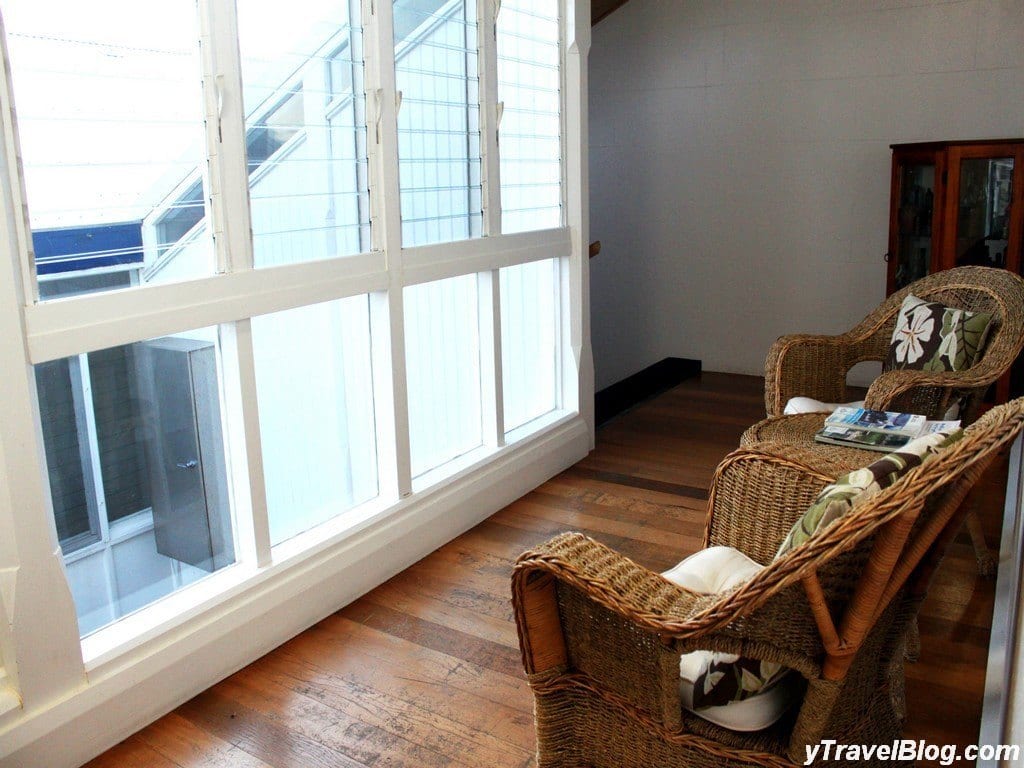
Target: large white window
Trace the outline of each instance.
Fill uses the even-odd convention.
[[[39,363],[35,372],[54,519],[82,634],[88,634],[204,575],[234,562],[233,528],[229,510],[219,389],[217,335],[211,328]]]
[[[406,341],[412,476],[416,477],[482,445],[480,364],[477,286],[475,276],[467,275],[405,288],[405,335]]]
[[[502,232],[509,233],[562,225],[562,181],[561,78],[559,28],[559,4],[554,0],[503,0],[497,22],[498,78],[498,97],[503,105],[500,133],[501,188],[503,216]]]
[[[403,243],[408,246],[479,237],[482,225],[480,118],[476,8],[473,0],[394,0],[394,29],[397,87],[401,95],[398,117],[398,143],[401,168]]]
[[[584,77],[589,26],[566,0],[295,0],[286,12],[255,0],[168,1],[0,0],[9,68],[0,72],[0,237],[9,259],[0,274],[0,403],[0,642],[9,675],[0,677],[0,754],[32,762],[46,735],[92,725],[100,735],[86,744],[67,737],[59,753],[81,757],[121,736],[111,706],[138,721],[179,701],[364,592],[583,455],[593,439],[587,301]],[[24,702],[21,714],[6,713],[9,701]]]
[[[193,248],[188,261],[178,260],[172,271],[179,277],[195,277],[216,272],[212,237],[192,225],[204,218],[208,186],[204,179],[206,160],[198,20],[192,6],[173,3],[142,4],[125,0],[101,0],[89,4],[55,1],[13,0],[2,4],[18,119],[35,270],[41,280],[52,276],[73,277],[118,267],[144,266],[155,274],[169,249],[188,236]],[[160,204],[170,189],[178,193],[171,203]]]
[[[362,295],[253,318],[253,334],[266,492],[271,544],[278,544],[378,495],[371,364],[368,296]]]
[[[359,3],[334,0],[298,0],[283,15],[280,8],[259,0],[242,0],[238,3],[239,35],[246,116],[246,138],[255,266],[259,267],[354,254],[369,250],[369,210],[362,29],[359,20]]]

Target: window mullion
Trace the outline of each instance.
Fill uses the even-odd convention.
[[[397,121],[397,95],[395,71],[392,0],[364,0],[366,75],[371,211],[374,248],[384,252],[389,284],[388,291],[370,294],[372,358],[380,492],[383,497],[400,498],[411,494],[411,472],[402,272],[402,236]]]
[[[18,146],[5,32],[0,21],[0,112],[4,133],[0,152],[0,248],[10,259],[0,270],[0,341],[0,399],[6,410],[0,422],[0,533],[0,599],[6,619],[0,627],[0,643],[9,680],[16,686],[27,710],[61,698],[82,684],[85,678],[76,614],[58,542],[46,472],[34,372],[26,353],[23,307],[31,292],[26,282],[32,279],[27,250],[27,222],[24,204],[24,181],[18,170]]]
[[[2,113],[3,149],[8,160],[5,174],[2,178],[9,199],[4,202],[12,208],[13,216],[8,225],[12,231],[4,237],[14,247],[10,252],[15,258],[21,288],[19,292],[25,305],[35,304],[38,299],[38,286],[29,220],[24,172],[21,154],[19,128],[15,115],[9,57],[7,51],[7,33],[2,17],[0,17],[0,43],[3,54]]]
[[[238,272],[254,269],[246,146],[246,132],[236,6],[233,0],[199,0],[210,187],[209,206],[220,272]],[[239,559],[260,567],[271,563],[271,553],[252,330],[249,318],[220,326],[225,411],[235,522],[235,544]]]
[[[272,562],[268,507],[264,471],[255,362],[253,348],[251,320],[246,319],[221,326],[220,340],[224,362],[224,398],[232,506],[234,512],[236,549],[239,560],[261,567]]]
[[[478,0],[478,28],[480,114],[483,215],[483,229],[485,236],[497,236],[501,234],[501,206],[498,131],[499,107],[498,103],[497,30],[497,15],[500,11],[500,0]],[[484,443],[499,448],[505,442],[501,340],[500,274],[498,270],[478,273],[478,285],[482,420]]]
[[[246,148],[246,134],[236,8],[233,0],[199,0],[202,58],[210,187],[208,193],[219,271],[227,272],[253,268],[253,255]]]
[[[562,90],[564,174],[570,182],[566,184],[566,222],[572,234],[572,248],[570,256],[561,261],[561,281],[567,288],[562,295],[563,316],[570,319],[564,325],[562,349],[563,393],[562,407],[579,411],[589,427],[592,448],[595,434],[593,401],[594,370],[590,339],[589,274],[588,252],[589,240],[589,179],[587,142],[588,130],[587,98],[588,88],[588,60],[591,38],[591,25],[586,3],[577,4],[568,0],[560,0],[562,77],[565,86]]]
[[[484,221],[483,230],[486,237],[502,234],[500,168],[498,132],[501,107],[498,100],[497,15],[500,11],[500,0],[479,0],[479,11],[478,40],[480,60],[480,116],[482,164],[483,212]]]
[[[90,532],[101,541],[105,542],[109,541],[109,523],[106,506],[106,498],[99,452],[99,439],[92,394],[92,380],[87,353],[69,359],[69,370],[79,442],[80,455],[85,486],[90,526]]]
[[[501,334],[500,271],[495,270],[477,273],[479,324],[481,387],[481,412],[484,444],[493,447],[502,447],[505,443]]]

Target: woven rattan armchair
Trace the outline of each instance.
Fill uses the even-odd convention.
[[[981,359],[968,369],[956,372],[892,371],[881,374],[868,389],[865,407],[922,414],[941,419],[951,403],[964,397],[960,418],[967,424],[974,419],[986,389],[1009,369],[1024,345],[1024,280],[1007,270],[973,266],[950,269],[927,276],[893,294],[854,328],[840,335],[789,335],[779,338],[771,347],[765,363],[765,396],[767,416],[780,415],[790,397],[803,396],[827,402],[845,402],[859,399],[846,383],[847,373],[857,362],[885,360],[900,306],[907,293],[952,307],[993,314],[993,323]]]
[[[712,596],[689,592],[581,534],[565,533],[520,556],[512,576],[513,601],[525,669],[534,692],[539,768],[649,768],[757,766],[788,767],[804,763],[807,747],[828,738],[843,743],[888,743],[900,737],[903,715],[903,659],[905,638],[944,549],[960,524],[961,500],[997,451],[1016,436],[1024,423],[1023,399],[995,408],[966,430],[965,437],[781,559],[772,559],[785,534],[829,478],[806,466],[799,447],[787,444],[734,451],[718,468],[710,497],[705,546],[732,545],[768,567],[736,590]],[[682,708],[679,690],[679,655],[701,648],[775,661],[798,671],[807,684],[801,698],[782,720],[762,731],[741,734],[715,725]]]

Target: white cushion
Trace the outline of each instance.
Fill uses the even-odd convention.
[[[731,701],[721,706],[694,707],[694,684],[715,663],[731,663],[740,660],[736,655],[699,650],[680,656],[680,693],[683,706],[694,714],[724,727],[739,731],[755,731],[769,726],[783,715],[795,698],[795,686],[799,681],[795,674],[788,672],[772,680],[768,687],[740,701]],[[690,591],[706,594],[714,594],[730,590],[749,580],[764,567],[733,547],[716,546],[699,551],[662,574],[668,580]]]
[[[784,409],[784,415],[793,415],[805,413],[822,412],[831,412],[842,406],[857,408],[864,408],[864,401],[856,401],[848,403],[828,403],[807,397],[793,397],[787,403]]]
[[[663,577],[688,590],[706,594],[712,594],[726,591],[750,579],[764,567],[735,548],[724,546],[716,546],[701,550],[688,557],[669,570],[662,573]]]

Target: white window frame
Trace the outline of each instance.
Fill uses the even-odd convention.
[[[37,297],[6,54],[0,86],[0,237],[12,266],[0,269],[0,371],[0,401],[6,405],[0,425],[0,652],[0,759],[39,760],[55,768],[79,764],[202,689],[349,602],[578,459],[593,446],[593,374],[589,330],[586,70],[590,38],[590,0],[558,0],[562,19],[564,227],[502,236],[497,134],[495,19],[499,0],[478,0],[484,224],[483,238],[407,249],[402,247],[392,9],[389,0],[362,0],[373,251],[349,257],[253,269],[236,13],[232,0],[199,0],[212,217],[219,273],[179,283],[152,285],[40,303]],[[237,562],[81,640],[52,517],[32,365],[206,326],[220,328]],[[369,293],[380,494],[375,500],[271,549],[269,538],[251,326],[253,316]],[[412,284],[476,273],[480,314],[484,445],[413,482],[410,469],[405,363],[403,289]],[[560,408],[507,435],[503,426],[499,268],[553,258],[560,264]]]

